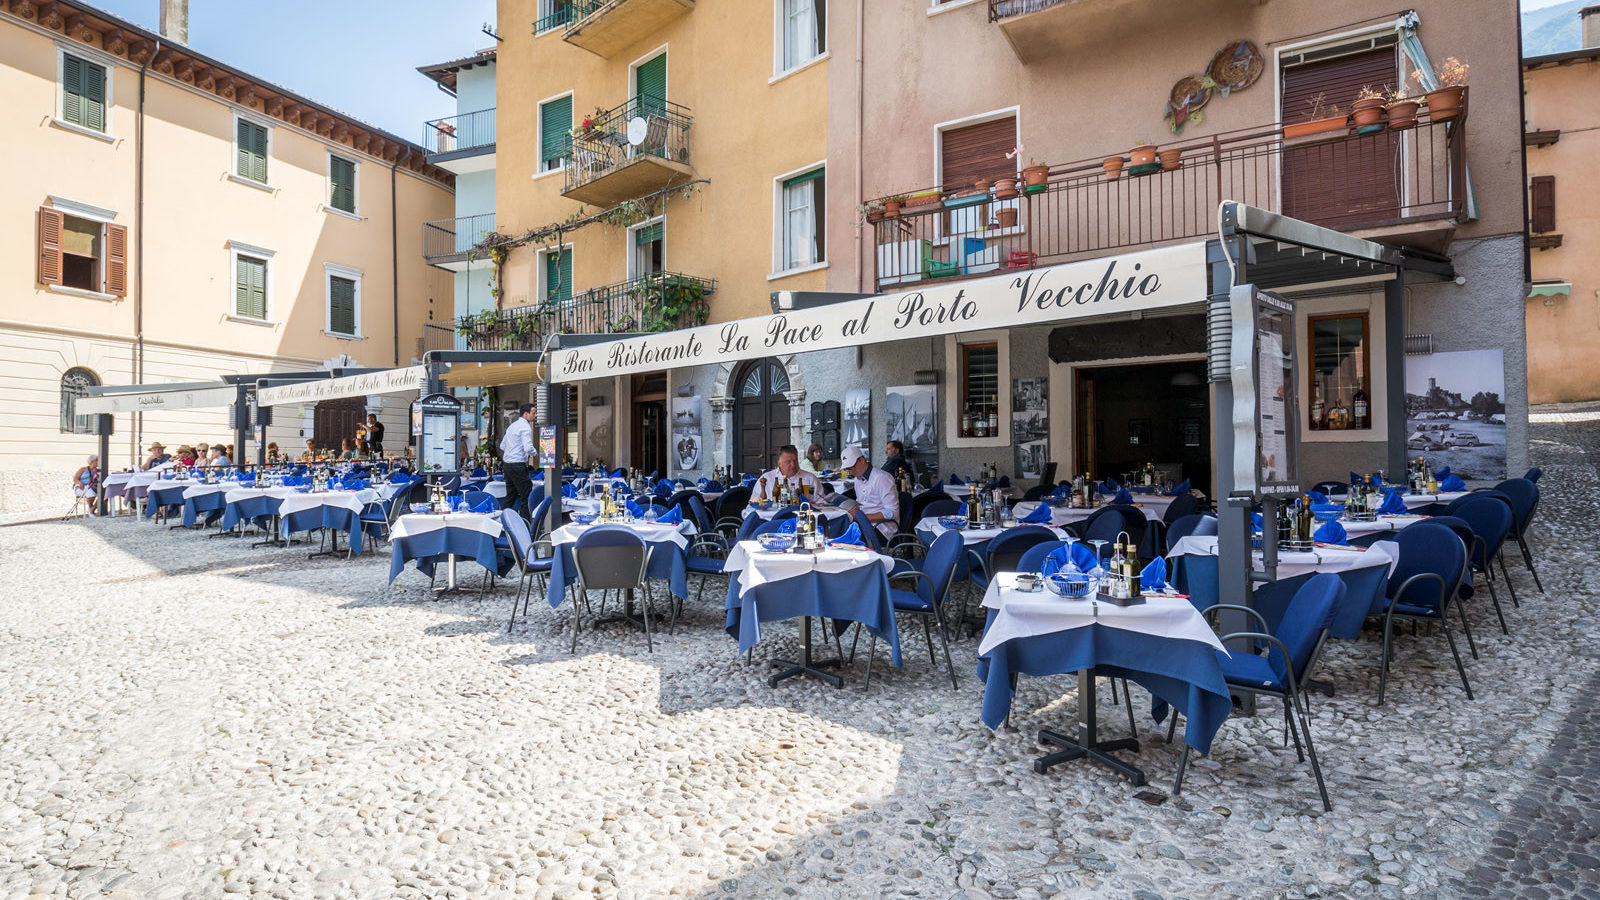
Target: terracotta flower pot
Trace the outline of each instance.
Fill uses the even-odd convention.
[[[1129,153],[1129,164],[1136,167],[1148,165],[1156,162],[1157,148],[1153,145],[1144,144],[1132,148]]]
[[[882,220],[886,216],[886,212],[882,211],[875,211],[867,213],[866,220],[869,223],[875,223]]]
[[[942,199],[942,195],[938,192],[928,193],[929,194],[913,195],[908,197],[904,204],[906,209],[910,209],[927,205],[940,203]]]
[[[987,193],[990,188],[990,181],[986,179],[980,179],[975,182],[973,188],[978,193]]]
[[[1125,164],[1125,160],[1120,156],[1104,158],[1102,165],[1107,178],[1117,178],[1121,173]]]
[[[1022,172],[1025,187],[1040,187],[1046,185],[1049,171],[1048,166],[1040,165],[1033,165],[1024,168]]]
[[[1016,226],[1018,218],[1018,209],[1014,207],[999,208],[995,212],[995,218],[999,228],[1011,228]]]
[[[1466,91],[1466,86],[1444,87],[1427,93],[1426,98],[1430,119],[1434,121],[1445,121],[1459,117],[1463,113]]]
[[[1283,129],[1285,139],[1291,139],[1326,133],[1341,131],[1347,127],[1348,121],[1345,116],[1335,116],[1296,123],[1286,124]]]
[[[1182,153],[1181,149],[1175,148],[1167,148],[1159,151],[1157,155],[1163,170],[1168,171],[1175,170],[1181,167],[1182,163],[1181,158]]]
[[[888,218],[899,217],[902,208],[903,202],[899,200],[885,200],[884,216]]]
[[[1369,98],[1355,101],[1352,108],[1352,117],[1355,125],[1358,129],[1368,127],[1382,122],[1384,113],[1384,102],[1382,98]]]
[[[995,181],[993,187],[993,197],[997,200],[1003,200],[1012,199],[1018,196],[1018,192],[1016,179],[1008,178],[1003,178]]]
[[[1393,101],[1386,107],[1390,130],[1398,130],[1410,128],[1416,125],[1420,104],[1418,100],[1405,99]]]

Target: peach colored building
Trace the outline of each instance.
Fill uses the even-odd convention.
[[[70,415],[66,399],[92,385],[209,381],[224,375],[408,363],[419,354],[423,327],[436,303],[449,317],[450,276],[425,264],[415,242],[422,222],[451,214],[452,175],[427,164],[422,148],[84,4],[12,2],[0,16],[0,87],[13,114],[13,134],[0,148],[0,163],[15,176],[0,197],[0,217],[14,238],[0,254],[5,281],[0,328],[0,509],[36,508],[65,495],[65,479],[96,446],[83,421]],[[229,439],[225,408],[119,416],[108,469],[127,467],[151,439],[168,445]],[[375,403],[345,410],[281,409],[267,438],[298,448],[307,437],[336,443],[346,420],[369,410],[383,412],[397,432],[405,419]]]
[[[1534,403],[1589,401],[1600,399],[1600,381],[1591,362],[1600,351],[1600,264],[1592,250],[1600,244],[1600,188],[1593,176],[1595,160],[1600,157],[1600,77],[1600,7],[1584,8],[1584,49],[1523,60],[1530,204],[1529,233],[1533,282],[1525,304],[1528,346],[1537,350],[1529,355],[1529,400]]]

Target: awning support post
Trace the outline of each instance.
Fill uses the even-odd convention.
[[[236,469],[243,469],[253,421],[247,386],[242,383],[235,385],[236,397],[232,406],[234,414],[234,438],[235,456],[231,460]]]
[[[1229,340],[1218,341],[1214,334],[1208,342],[1212,425],[1212,455],[1218,519],[1218,598],[1221,603],[1252,606],[1251,499],[1233,497],[1234,434],[1232,425],[1233,393],[1229,369]],[[1221,239],[1208,243],[1211,291],[1207,303],[1214,308],[1220,305],[1223,318],[1230,319],[1230,296],[1233,286],[1248,283],[1248,237],[1237,233],[1235,211],[1231,205],[1225,211]],[[1219,622],[1224,633],[1250,630],[1250,624],[1241,613],[1224,611]]]
[[[1405,367],[1404,282],[1405,267],[1396,267],[1395,277],[1384,285],[1384,314],[1386,341],[1384,349],[1387,378],[1386,388],[1388,441],[1385,470],[1389,473],[1403,473],[1407,468]]]
[[[96,415],[96,430],[98,434],[98,450],[101,474],[96,486],[97,498],[96,511],[98,516],[104,517],[109,515],[105,486],[105,482],[109,463],[110,441],[114,426],[114,418],[111,413]]]

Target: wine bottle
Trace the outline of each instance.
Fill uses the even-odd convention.
[[[1371,429],[1371,423],[1369,398],[1362,380],[1358,378],[1355,383],[1355,390],[1352,401],[1353,409],[1353,428],[1362,429]]]
[[[973,423],[970,405],[964,409],[962,417],[960,421],[960,436],[965,437],[970,437],[973,433]]]
[[[997,404],[992,404],[989,410],[987,422],[988,430],[990,436],[999,436],[999,427],[998,408]]]
[[[1325,411],[1325,403],[1322,396],[1321,385],[1317,384],[1314,388],[1313,396],[1310,408],[1310,415],[1309,426],[1310,430],[1321,430],[1323,426],[1323,419]]]
[[[1141,566],[1137,551],[1137,547],[1130,538],[1125,548],[1126,561],[1125,566],[1128,582],[1128,595],[1130,599],[1138,599],[1141,595]]]

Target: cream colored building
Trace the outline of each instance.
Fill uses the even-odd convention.
[[[67,411],[66,397],[91,385],[205,381],[228,375],[317,369],[333,364],[376,367],[408,363],[417,356],[424,323],[436,304],[449,317],[450,275],[425,264],[416,242],[422,222],[451,215],[453,176],[427,164],[423,149],[85,4],[12,2],[0,16],[0,89],[12,114],[12,136],[0,146],[0,165],[13,174],[0,196],[0,219],[12,237],[0,254],[0,510],[64,506],[68,476],[96,446]],[[118,416],[108,470],[128,467],[151,439],[168,445],[229,439],[225,408]],[[266,438],[298,449],[307,437],[335,443],[352,418],[382,405],[376,397],[351,409],[281,409]],[[392,435],[405,434],[401,401],[384,413]]]

